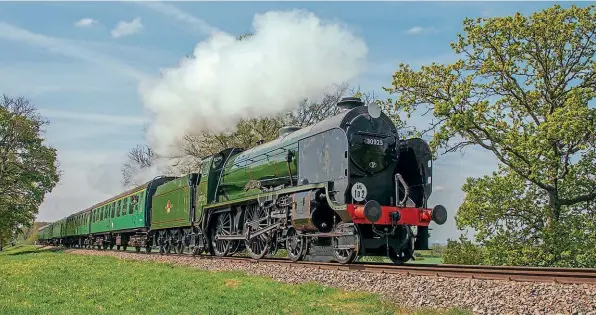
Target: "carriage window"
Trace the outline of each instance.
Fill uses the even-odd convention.
[[[135,195],[134,195],[130,197],[131,200],[129,201],[128,206],[128,214],[133,214],[134,208],[134,206],[135,200],[137,196]]]
[[[131,197],[127,197],[122,200],[122,208],[121,206],[120,210],[122,213],[122,215],[126,215],[126,206],[128,203],[128,199]]]
[[[115,214],[116,212],[115,216],[118,217],[120,216],[121,210],[121,205],[122,201],[118,201],[115,208]]]
[[[135,201],[134,206],[134,210],[137,214],[139,212],[140,202],[141,195],[139,195],[141,194],[137,195]]]

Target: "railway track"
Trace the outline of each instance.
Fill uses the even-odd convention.
[[[364,263],[360,262],[344,265],[332,262],[321,262],[305,261],[293,262],[288,259],[280,258],[268,258],[257,260],[252,258],[239,256],[219,257],[204,255],[193,256],[198,259],[217,259],[235,262],[263,264],[286,264],[317,269],[354,271],[388,274],[398,274],[445,277],[503,280],[533,282],[546,282],[576,284],[589,284],[596,285],[596,268],[557,268],[535,267],[500,266],[457,265],[443,264],[415,264],[395,265],[383,263]],[[187,254],[167,254],[171,256],[191,256]],[[147,255],[147,253],[128,252],[138,255]],[[153,252],[148,255],[161,255],[157,252]]]
[[[350,270],[375,273],[396,274],[450,277],[505,280],[514,281],[549,282],[559,283],[586,284],[592,284],[596,285],[596,269],[566,268],[542,268],[498,266],[476,266],[464,265],[408,264],[399,266],[387,264],[356,263],[347,265],[340,265],[336,263],[308,262],[309,261],[295,262],[297,263],[281,259],[269,259],[255,260],[250,258],[238,257],[227,257],[223,259],[235,260],[245,262],[263,263],[292,264],[318,269],[341,270]]]

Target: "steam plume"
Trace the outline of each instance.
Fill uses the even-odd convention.
[[[211,38],[197,44],[193,52],[194,58],[184,58],[178,67],[166,69],[162,77],[145,81],[140,85],[140,91],[145,107],[153,116],[147,131],[148,142],[157,154],[163,156],[179,154],[175,144],[185,133],[206,130],[220,131],[232,129],[240,119],[276,114],[293,109],[304,98],[317,99],[333,85],[346,82],[358,76],[364,69],[368,50],[365,43],[340,24],[323,22],[312,13],[297,10],[286,12],[269,12],[255,16],[253,21],[254,35],[239,41],[234,36],[221,32],[213,34]]]

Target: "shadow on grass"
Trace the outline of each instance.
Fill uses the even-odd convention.
[[[5,248],[4,251],[0,252],[0,255],[13,256],[27,254],[33,254],[51,252],[62,252],[67,248],[59,247],[49,247],[30,245],[18,245],[10,248]]]

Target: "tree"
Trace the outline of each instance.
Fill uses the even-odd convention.
[[[35,107],[25,98],[11,98],[5,95],[0,100],[0,243],[6,243],[7,239],[17,227],[31,225],[40,205],[43,201],[46,194],[54,188],[59,179],[59,175],[55,149],[43,144],[42,127],[47,124],[37,113]]]
[[[480,240],[491,246],[497,251],[504,246],[514,244],[517,252],[523,245],[513,240],[520,235],[512,232],[493,237],[497,221],[510,229],[514,223],[519,230],[532,229],[544,250],[542,263],[555,264],[562,258],[565,246],[561,245],[562,238],[570,246],[575,240],[568,222],[586,219],[589,214],[588,203],[596,200],[596,114],[596,110],[590,102],[596,94],[596,63],[593,56],[596,51],[596,14],[593,5],[581,8],[574,6],[566,9],[556,6],[525,16],[518,13],[512,16],[492,18],[465,19],[463,23],[465,35],[458,34],[458,40],[450,46],[461,58],[454,63],[445,65],[433,63],[415,71],[407,65],[401,64],[393,77],[392,87],[384,90],[397,95],[396,100],[390,99],[384,104],[392,108],[395,119],[401,122],[397,113],[405,112],[409,118],[417,110],[434,115],[429,127],[422,132],[435,131],[431,146],[436,155],[441,148],[444,153],[461,150],[474,144],[490,152],[501,162],[498,173],[479,179],[469,179],[464,188],[466,198],[456,217],[461,227],[473,227],[479,231]],[[489,213],[494,218],[493,222],[481,221]],[[596,243],[596,233],[587,237]],[[544,245],[550,240],[558,244]],[[498,245],[489,241],[500,239]]]
[[[129,151],[127,155],[128,161],[122,165],[121,171],[123,176],[122,184],[124,187],[135,186],[142,184],[135,180],[134,176],[136,172],[140,169],[147,168],[152,166],[156,157],[153,151],[150,146],[146,145],[139,145]]]

